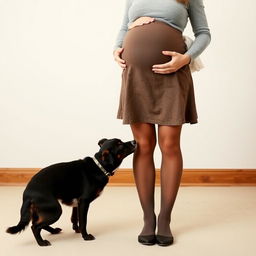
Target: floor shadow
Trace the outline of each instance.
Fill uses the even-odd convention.
[[[209,201],[205,208],[205,212],[201,205],[198,214],[193,213],[191,216],[188,212],[182,213],[182,216],[175,215],[172,219],[173,223],[175,220],[175,228],[172,229],[177,236],[186,233],[191,232],[195,230],[209,228],[212,226],[220,226],[228,223],[231,224],[239,222],[245,220],[250,222],[255,223],[255,217],[252,212],[251,215],[248,206],[238,205],[234,202],[229,202],[221,201],[212,203]],[[244,211],[248,212],[246,215]]]

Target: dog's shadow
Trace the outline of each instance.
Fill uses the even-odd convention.
[[[88,233],[91,233],[96,239],[97,241],[97,237],[115,232],[120,232],[120,230],[125,233],[126,231],[130,229],[134,229],[139,226],[138,225],[138,221],[130,218],[126,220],[112,221],[109,222],[105,220],[104,222],[91,223],[89,224],[87,229]],[[83,240],[81,233],[76,233],[72,230],[71,225],[67,225],[63,226],[57,224],[52,227],[58,227],[63,228],[62,232],[58,234],[54,235],[51,234],[45,231],[42,231],[42,234],[43,238],[49,240],[53,245],[55,242],[62,241],[69,241],[73,242],[78,240],[79,239]],[[31,244],[30,245],[36,241],[32,241],[27,244]]]
[[[136,219],[128,218],[126,219],[122,219],[109,221],[105,221],[100,223],[92,223],[88,228],[88,233],[90,229],[96,235],[109,234],[113,232],[118,232],[120,231],[127,232],[128,230],[135,229],[139,226],[139,223],[140,219]]]
[[[103,218],[101,221],[97,221],[89,220],[89,222],[87,228],[87,232],[93,235],[97,239],[98,236],[100,236],[113,233],[114,232],[124,232],[124,233],[131,229],[134,230],[140,227],[140,219],[136,218],[126,218],[128,219],[122,218],[109,220],[109,221]],[[45,231],[42,231],[42,235],[43,237],[51,242],[54,242],[60,240],[70,240],[82,239],[82,237],[81,233],[75,233],[72,229],[72,225],[71,223],[63,225],[64,224],[59,223],[55,223],[52,227],[58,227],[63,229],[61,233],[56,235],[53,235]]]

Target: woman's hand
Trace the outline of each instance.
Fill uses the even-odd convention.
[[[143,17],[140,17],[133,22],[128,28],[129,29],[134,28],[132,27],[140,26],[144,24],[148,24],[154,21],[156,19],[154,18],[145,16],[141,16]]]
[[[157,64],[152,66],[152,71],[156,73],[163,74],[167,74],[175,72],[179,69],[185,65],[189,64],[191,60],[190,56],[186,54],[182,54],[172,51],[163,51],[161,52],[165,55],[167,55],[172,57],[172,60],[166,63],[162,64]]]
[[[121,68],[125,69],[126,67],[125,60],[124,60],[120,58],[120,54],[122,53],[124,48],[117,48],[113,53],[115,61],[118,63]]]

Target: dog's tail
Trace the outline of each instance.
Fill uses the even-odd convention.
[[[7,228],[6,232],[11,234],[15,234],[24,230],[29,223],[31,219],[31,215],[30,210],[31,203],[30,200],[25,200],[27,201],[24,201],[22,206],[21,209],[21,218],[19,222],[16,226],[14,226]]]

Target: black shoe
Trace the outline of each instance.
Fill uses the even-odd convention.
[[[173,236],[166,236],[156,235],[156,243],[161,246],[168,246],[172,244],[173,244]]]
[[[156,243],[156,239],[155,235],[139,235],[138,238],[138,242],[144,245],[154,245]]]

